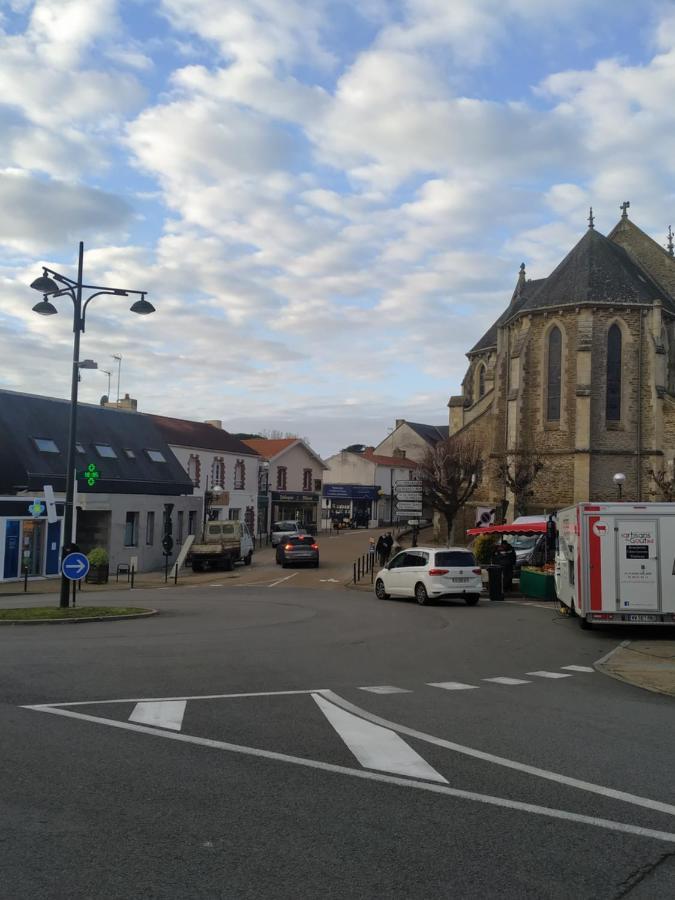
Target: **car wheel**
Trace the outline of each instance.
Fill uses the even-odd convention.
[[[381,579],[377,579],[375,586],[375,592],[378,599],[385,600],[390,598],[390,595],[386,592],[384,583]]]
[[[244,565],[249,566],[251,565],[252,561],[252,551],[250,551],[244,559]]]
[[[286,569],[288,565],[286,561],[282,561],[281,564],[282,568]]]
[[[479,595],[472,595],[464,597],[466,605],[471,606],[476,606],[479,600]]]
[[[416,600],[419,605],[430,605],[431,602],[424,584],[420,582],[415,587],[415,596]]]

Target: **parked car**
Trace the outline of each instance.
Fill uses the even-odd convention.
[[[243,521],[210,521],[205,524],[204,532],[199,539],[192,544],[186,559],[186,563],[191,566],[194,572],[203,571],[205,567],[220,568],[231,571],[236,562],[243,562],[246,566],[251,564],[253,553],[253,542],[247,526]]]
[[[515,576],[519,577],[521,566],[540,566],[546,562],[546,538],[544,534],[506,534],[507,539],[514,549],[516,554]],[[546,523],[548,516],[523,516],[515,519],[514,524]]]
[[[271,543],[274,548],[283,540],[288,537],[306,533],[305,529],[299,522],[286,520],[287,521],[279,521],[272,524],[271,533]]]
[[[319,567],[319,548],[314,536],[305,534],[303,535],[294,535],[290,536],[278,544],[276,552],[276,562],[284,567],[293,563],[306,563],[315,567]]]
[[[376,574],[375,593],[380,600],[392,597],[414,597],[421,606],[442,598],[461,598],[470,606],[477,605],[482,588],[481,571],[472,552],[464,548],[443,548],[417,547],[401,551],[383,568]]]

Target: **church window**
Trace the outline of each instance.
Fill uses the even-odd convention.
[[[622,338],[621,329],[616,323],[609,328],[607,343],[607,374],[606,397],[606,420],[611,421],[619,421],[621,417],[621,377],[622,355]]]
[[[561,373],[562,351],[562,335],[560,330],[556,325],[549,334],[548,343],[547,398],[547,421],[559,421],[561,413]]]
[[[485,368],[484,364],[479,366],[478,380],[478,384],[479,390],[478,389],[479,399],[485,395]]]

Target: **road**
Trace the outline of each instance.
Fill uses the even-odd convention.
[[[672,700],[607,679],[593,670],[592,663],[614,648],[625,632],[584,632],[550,608],[513,604],[447,605],[425,608],[332,585],[326,590],[267,582],[134,592],[134,603],[159,606],[161,616],[129,622],[0,629],[0,841],[3,851],[3,896],[14,898],[198,898],[672,897],[675,874],[675,718]]]

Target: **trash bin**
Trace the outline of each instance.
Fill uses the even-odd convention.
[[[489,599],[492,601],[504,601],[503,576],[503,571],[501,566],[497,565],[487,565],[488,579],[488,585]]]

